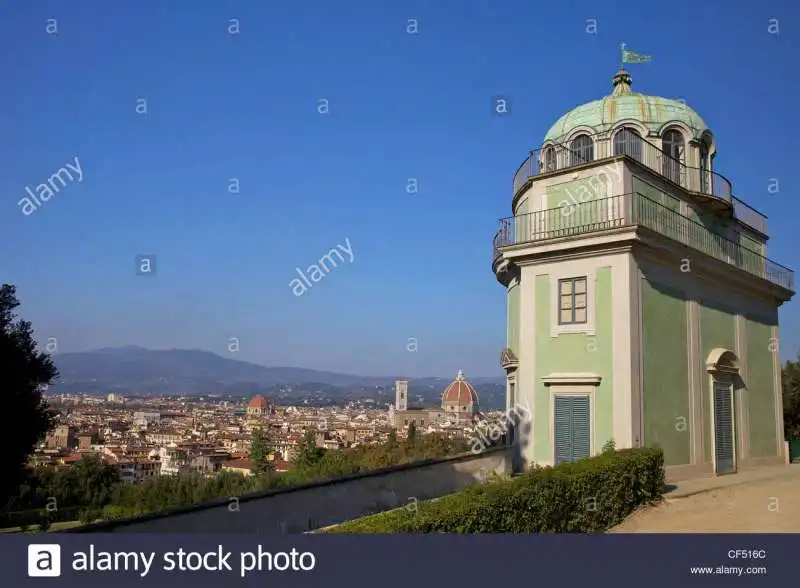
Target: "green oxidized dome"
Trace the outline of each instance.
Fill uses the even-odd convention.
[[[681,101],[631,92],[631,77],[623,68],[613,78],[614,90],[610,96],[581,105],[559,118],[546,134],[545,141],[561,142],[574,128],[581,126],[591,127],[596,134],[607,131],[620,121],[633,119],[645,125],[649,131],[658,132],[668,122],[682,122],[691,129],[694,137],[698,138],[709,129],[697,113]]]

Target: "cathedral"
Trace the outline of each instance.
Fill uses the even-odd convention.
[[[463,372],[459,370],[455,380],[447,386],[442,395],[440,407],[423,408],[410,406],[408,400],[408,382],[404,380],[397,381],[395,385],[395,404],[389,408],[389,419],[395,429],[402,429],[407,427],[413,422],[418,429],[433,425],[446,423],[455,424],[472,425],[479,417],[479,404],[478,395],[473,386],[465,379]]]

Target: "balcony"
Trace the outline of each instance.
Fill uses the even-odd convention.
[[[501,248],[519,244],[532,244],[555,239],[588,235],[625,227],[645,227],[716,259],[789,290],[794,291],[794,272],[787,268],[717,233],[688,217],[640,194],[625,194],[574,205],[568,208],[555,208],[502,219],[493,243],[493,268],[502,256]]]
[[[630,132],[617,145],[616,152],[612,149],[613,141],[597,135],[593,137],[593,149],[589,152],[576,150],[565,144],[549,145],[532,151],[513,176],[513,192],[515,197],[537,176],[570,169],[592,162],[599,162],[614,157],[625,156],[692,193],[695,199],[710,209],[723,212],[765,236],[767,236],[767,217],[733,196],[731,183],[725,177],[710,170],[692,167],[672,157],[651,142]]]

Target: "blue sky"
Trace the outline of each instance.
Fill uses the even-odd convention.
[[[243,1],[211,2],[52,1],[17,2],[0,20],[0,134],[4,145],[0,170],[0,280],[13,283],[40,340],[55,337],[61,352],[131,344],[157,348],[200,348],[227,354],[232,337],[238,340],[236,359],[364,374],[453,375],[461,367],[468,376],[499,375],[498,357],[505,340],[505,293],[490,271],[491,243],[498,218],[510,215],[512,173],[559,116],[576,105],[607,95],[619,63],[619,43],[654,57],[652,63],[631,66],[634,90],[686,100],[710,125],[718,140],[717,169],[732,180],[735,194],[770,217],[770,257],[790,267],[797,265],[797,80],[789,75],[798,62],[798,9],[790,1],[747,3],[676,1],[661,5],[657,16],[638,2],[550,2],[469,0],[294,2]],[[298,298],[289,287],[297,266],[304,268],[348,238],[354,256]],[[77,156],[84,174],[26,217],[17,205],[27,186],[34,187]],[[794,358],[800,343],[797,302],[782,308],[782,354]],[[156,254],[156,276],[136,276],[135,257]],[[510,115],[492,116],[492,96],[508,98]],[[417,19],[418,34],[407,34],[408,19]],[[770,18],[778,19],[779,35],[768,33]],[[56,19],[57,34],[46,33],[47,19]],[[771,177],[779,180],[778,193],[767,192]],[[418,193],[407,193],[409,178],[418,181]],[[147,114],[136,113],[137,100],[146,100]],[[232,19],[238,19],[239,34],[228,34]],[[329,114],[318,113],[321,100],[327,101]],[[417,340],[417,351],[408,351],[409,337]],[[239,193],[228,190],[233,178],[239,182]]]

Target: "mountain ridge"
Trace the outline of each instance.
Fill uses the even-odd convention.
[[[199,349],[150,349],[133,345],[119,347],[107,347],[90,351],[53,354],[52,358],[59,371],[59,377],[53,384],[54,391],[71,389],[86,388],[88,393],[103,393],[119,391],[135,392],[141,395],[210,393],[221,390],[233,390],[247,394],[257,390],[296,386],[331,388],[390,388],[397,379],[407,380],[417,388],[441,387],[454,379],[444,377],[364,376],[289,366],[267,366],[237,359],[227,358],[213,352]],[[476,387],[480,384],[500,384],[506,380],[501,376],[468,378]]]

